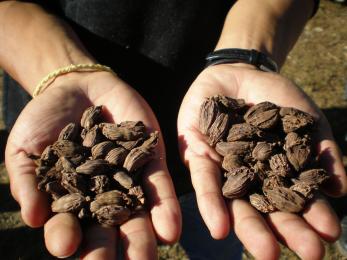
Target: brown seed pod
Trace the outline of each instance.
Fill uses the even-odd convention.
[[[247,123],[241,123],[239,124],[234,124],[230,129],[228,134],[227,139],[228,142],[244,140],[249,140],[255,138],[259,133],[261,136],[261,130],[260,130],[253,126]]]
[[[265,142],[258,142],[254,148],[252,152],[252,155],[254,159],[261,161],[266,161],[270,157],[273,152],[273,145],[269,143]]]
[[[117,171],[113,176],[114,180],[115,180],[123,187],[127,189],[130,189],[134,184],[133,179],[124,171]]]
[[[85,151],[83,147],[75,143],[68,140],[59,140],[54,143],[52,147],[59,157],[61,157],[63,156],[68,158],[76,156],[76,154],[80,154],[84,152]]]
[[[91,148],[91,152],[93,159],[101,159],[105,158],[108,153],[109,152],[114,148],[116,147],[114,143],[110,141],[106,141],[99,143],[95,145]]]
[[[200,111],[199,125],[200,131],[207,136],[211,127],[218,115],[219,115],[220,111],[217,100],[216,100],[212,98],[207,98],[203,103],[201,106]]]
[[[291,174],[291,168],[286,156],[283,154],[275,154],[270,158],[269,163],[271,169],[273,174],[285,177],[289,177]]]
[[[232,171],[232,169],[241,167],[244,164],[242,160],[241,156],[232,154],[228,154],[223,158],[222,167],[222,168],[226,170],[227,172]]]
[[[122,147],[116,147],[109,151],[105,157],[105,160],[112,164],[120,166],[122,166],[124,162],[126,157],[129,153],[129,151]]]
[[[270,190],[269,189],[265,195],[270,202],[270,203],[278,209],[284,212],[296,213],[302,211],[305,205],[305,199],[301,196],[295,192],[288,188],[284,187],[275,187],[274,189]]]
[[[82,145],[90,148],[103,141],[104,138],[98,126],[99,125],[95,125],[95,126],[91,128],[91,129],[86,132]]]
[[[328,173],[323,169],[312,169],[300,173],[300,174],[298,177],[299,180],[306,183],[306,184],[311,186],[312,187],[319,185],[320,185],[324,182],[330,177]]]
[[[258,104],[253,106],[248,110],[244,116],[245,121],[250,124],[261,129],[270,129],[276,125],[279,119],[279,113],[278,109],[276,105],[270,102],[262,102]]]
[[[63,170],[62,174],[61,185],[67,190],[71,193],[76,193],[85,194],[87,189],[87,185],[86,181],[83,177],[79,175],[74,172],[64,172]]]
[[[110,181],[108,176],[106,175],[96,175],[90,179],[89,190],[97,194],[103,193],[109,190],[110,185]]]
[[[91,212],[95,212],[99,210],[101,207],[109,205],[116,205],[120,207],[121,207],[125,206],[126,202],[123,197],[127,196],[123,193],[117,190],[113,190],[99,194],[96,195],[95,200],[90,203],[90,210]]]
[[[245,195],[248,191],[253,181],[255,176],[253,172],[249,169],[246,167],[242,167],[243,170],[238,173],[234,175],[229,175],[227,179],[222,188],[223,196],[230,199],[239,198]]]
[[[66,125],[60,133],[58,139],[59,140],[65,140],[76,141],[77,136],[78,138],[79,130],[79,126],[75,123],[68,123],[70,124]]]
[[[131,212],[128,208],[124,207],[120,207],[117,205],[109,205],[102,207],[97,211],[94,214],[96,217],[98,221],[102,226],[111,227],[122,224],[128,220],[131,214]]]
[[[111,166],[108,161],[100,159],[95,159],[97,160],[88,160],[83,164],[79,166],[76,168],[76,172],[80,174],[84,174],[88,175],[95,174],[93,175],[101,174],[105,173],[109,171]]]
[[[73,212],[77,212],[83,207],[86,202],[86,198],[80,194],[78,193],[71,193],[73,194],[69,194],[65,195],[54,201],[53,201],[51,206],[52,212],[61,213]]]
[[[84,112],[81,119],[81,126],[87,130],[91,129],[94,125],[96,125],[101,119],[102,106],[92,106],[88,108],[84,111]]]
[[[220,113],[215,120],[211,126],[208,134],[209,138],[208,141],[211,146],[213,146],[225,136],[229,127],[230,116],[228,114]]]
[[[104,124],[102,127],[102,133],[107,139],[117,141],[132,141],[136,140],[145,136],[145,132],[141,131],[138,131],[139,128],[135,126],[136,127],[131,128],[126,126],[121,126],[114,124]]]
[[[314,122],[314,118],[309,114],[297,109],[293,108],[286,107],[282,107],[279,112],[281,117],[282,124],[283,130],[286,133],[292,132],[300,129],[313,127]]]
[[[218,153],[223,156],[227,156],[225,155],[230,154],[238,155],[242,156],[248,153],[251,153],[251,149],[254,147],[254,143],[253,142],[241,141],[236,141],[232,142],[219,142],[217,143],[215,148]]]
[[[249,200],[251,205],[259,211],[263,213],[270,213],[276,211],[276,209],[268,200],[264,195],[262,195],[254,193],[249,196]]]
[[[299,171],[303,169],[311,159],[311,150],[310,139],[308,136],[300,137],[297,133],[293,132],[292,132],[288,134],[287,135],[285,139],[285,145],[286,155],[289,161],[296,171]]]
[[[307,199],[312,199],[314,195],[315,188],[310,185],[309,185],[304,182],[299,181],[290,187],[290,189],[300,194],[306,198]]]

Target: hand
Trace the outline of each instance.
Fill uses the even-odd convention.
[[[173,243],[179,238],[181,227],[181,220],[179,207],[165,161],[159,158],[165,158],[165,152],[163,140],[159,141],[157,157],[149,164],[143,177],[145,190],[150,212],[133,218],[120,226],[118,231],[114,228],[103,228],[98,225],[93,226],[84,231],[82,243],[82,232],[76,217],[71,214],[58,214],[51,216],[47,196],[38,190],[34,172],[35,165],[26,155],[31,154],[40,154],[47,145],[52,143],[56,140],[61,129],[69,122],[78,122],[84,110],[91,105],[103,105],[106,111],[107,120],[117,122],[128,120],[141,120],[151,131],[160,129],[156,118],[148,105],[139,94],[114,75],[106,72],[95,73],[72,73],[58,78],[54,84],[27,105],[16,122],[10,134],[6,150],[6,165],[10,176],[11,192],[20,205],[22,217],[26,224],[32,227],[39,227],[44,225],[45,243],[49,252],[55,256],[64,257],[72,255],[81,244],[83,259],[116,259],[116,244],[122,240],[126,257],[133,259],[156,259],[156,236],[164,242]]]
[[[237,98],[243,98],[247,103],[254,104],[264,101],[270,101],[278,105],[295,107],[311,114],[318,120],[317,145],[320,160],[332,176],[326,192],[331,195],[340,196],[346,193],[347,187],[346,176],[337,145],[333,139],[330,127],[325,117],[312,101],[301,90],[288,80],[277,74],[263,72],[253,69],[246,65],[232,65],[228,64],[209,67],[202,72],[191,86],[182,103],[178,118],[178,131],[181,155],[185,163],[190,169],[192,182],[195,189],[200,212],[213,237],[219,240],[227,235],[231,226],[240,240],[249,252],[258,259],[276,259],[279,255],[278,239],[296,253],[303,259],[321,259],[324,254],[324,247],[320,238],[331,242],[338,238],[340,230],[337,217],[324,199],[318,198],[303,212],[302,216],[288,213],[278,212],[272,213],[263,218],[248,202],[240,199],[225,202],[222,196],[221,187],[220,156],[206,143],[206,139],[200,132],[198,127],[199,113],[200,106],[205,98],[213,95],[220,94]]]

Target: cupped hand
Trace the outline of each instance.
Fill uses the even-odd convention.
[[[196,192],[197,199],[200,212],[212,236],[217,239],[225,237],[232,227],[246,249],[258,259],[276,259],[279,254],[278,240],[286,245],[303,259],[320,259],[324,254],[324,248],[321,238],[327,241],[335,241],[339,235],[340,231],[337,217],[328,204],[323,198],[316,199],[301,215],[279,212],[272,213],[265,217],[259,213],[246,201],[238,199],[227,202],[222,198],[221,187],[220,156],[207,144],[206,139],[200,132],[198,126],[200,107],[206,97],[219,94],[237,98],[243,98],[248,104],[256,104],[263,101],[270,101],[281,106],[295,107],[313,115],[318,123],[318,130],[315,137],[320,161],[332,176],[325,190],[328,195],[339,196],[346,194],[347,188],[346,174],[342,162],[338,147],[333,138],[330,127],[325,117],[313,102],[308,98],[306,94],[290,81],[277,74],[258,71],[248,66],[229,65],[219,65],[207,68],[199,75],[186,94],[181,106],[178,118],[178,130],[181,155],[184,161],[190,170],[193,186]]]
[[[34,172],[35,166],[32,160],[28,158],[28,154],[40,154],[47,145],[53,143],[57,138],[61,129],[70,122],[78,122],[84,110],[91,105],[103,105],[104,115],[109,122],[119,122],[127,120],[143,121],[150,131],[160,130],[158,123],[151,109],[141,96],[116,76],[107,72],[97,72],[95,73],[73,73],[59,78],[45,91],[27,105],[20,115],[13,128],[8,139],[6,150],[6,165],[10,178],[11,192],[20,205],[22,217],[26,224],[32,227],[44,226],[45,241],[47,249],[56,257],[66,257],[72,255],[81,246],[83,259],[115,259],[117,254],[116,249],[116,244],[121,242],[124,248],[125,256],[132,259],[154,259],[156,255],[156,237],[165,242],[171,243],[176,241],[180,235],[181,225],[181,217],[178,203],[165,161],[165,150],[162,137],[160,139],[155,159],[149,164],[143,177],[145,193],[148,200],[149,214],[144,213],[133,218],[120,226],[119,231],[115,228],[105,228],[95,225],[82,232],[76,217],[70,214],[61,213],[52,216],[46,195],[38,190]]]

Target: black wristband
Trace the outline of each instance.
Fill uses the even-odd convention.
[[[227,49],[222,49],[209,53],[206,57],[206,67],[219,64],[232,63],[244,63],[253,65],[263,71],[272,72],[278,72],[278,67],[276,63],[269,57],[265,54],[256,50],[252,49],[253,50],[242,49],[231,48]]]

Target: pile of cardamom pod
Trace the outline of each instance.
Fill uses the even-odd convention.
[[[294,108],[278,106],[270,102],[262,102],[253,106],[249,106],[242,100],[218,95],[206,99],[201,106],[199,125],[201,132],[208,137],[208,141],[223,158],[221,166],[224,173],[224,183],[222,190],[223,196],[230,199],[241,198],[247,198],[252,206],[262,213],[269,213],[279,210],[285,212],[299,212],[304,209],[308,201],[312,199],[318,190],[320,185],[330,177],[326,171],[318,167],[315,151],[312,141],[312,135],[315,130],[315,122],[313,117],[309,114]]]
[[[41,155],[33,158],[37,164],[36,173],[39,190],[49,193],[52,199],[51,208],[53,212],[60,213],[68,212],[76,214],[79,218],[93,220],[105,226],[113,226],[122,224],[130,218],[133,213],[144,209],[145,199],[141,184],[141,174],[146,164],[153,159],[155,148],[158,142],[158,131],[147,135],[145,126],[141,121],[135,122],[127,121],[116,124],[102,122],[102,106],[92,106],[83,113],[80,124],[70,123],[61,131],[57,141],[51,145],[47,146]]]

